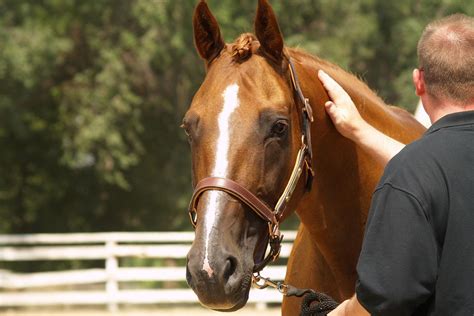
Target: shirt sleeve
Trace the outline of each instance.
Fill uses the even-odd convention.
[[[359,302],[373,315],[412,315],[434,293],[438,263],[438,249],[432,227],[420,202],[415,196],[401,189],[385,183],[375,192],[373,197],[361,252],[357,267],[358,279],[356,287],[356,292]]]

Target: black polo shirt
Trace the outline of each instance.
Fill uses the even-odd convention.
[[[443,316],[474,315],[474,111],[453,113],[440,119],[428,130],[422,138],[407,146],[389,162],[373,196],[361,252],[357,268],[359,278],[356,288],[358,300],[373,315],[438,315]]]

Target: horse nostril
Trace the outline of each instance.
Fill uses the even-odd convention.
[[[226,281],[229,281],[228,280],[234,273],[236,269],[237,265],[237,261],[235,257],[228,257],[225,263],[224,270],[224,274],[223,274],[225,282]]]

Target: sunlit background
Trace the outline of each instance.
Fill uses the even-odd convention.
[[[49,233],[81,233],[83,237],[63,235],[46,243],[34,238],[27,247],[53,245],[73,249],[86,237],[97,241],[89,244],[107,249],[138,242],[138,247],[170,244],[186,248],[191,240],[179,241],[180,235],[162,235],[164,240],[146,235],[84,237],[93,232],[175,232],[192,230],[186,210],[191,191],[190,154],[184,133],[179,128],[184,113],[205,75],[203,65],[194,49],[191,19],[196,1],[186,0],[0,0],[0,233],[2,237],[0,247],[0,313],[18,311],[18,307],[5,307],[6,293],[26,292],[25,286],[6,286],[8,276],[26,276],[26,272],[79,271],[105,271],[106,264],[118,267],[176,267],[183,269],[185,256],[170,258],[163,248],[148,249],[149,258],[135,249],[127,255],[114,257],[104,252],[93,258],[30,258],[8,257],[7,247],[26,247],[22,240],[9,240],[7,235]],[[416,45],[422,30],[429,21],[456,12],[474,15],[474,0],[293,0],[289,1],[273,0],[272,4],[277,14],[286,45],[300,48],[335,63],[359,76],[387,102],[414,111],[417,101],[411,83],[411,71],[417,65]],[[243,32],[252,31],[256,0],[207,0],[219,22],[224,37],[228,43]],[[161,270],[147,270],[157,276],[136,282],[114,284],[118,289],[186,289],[184,276],[160,280]],[[89,284],[68,285],[64,282],[43,287],[35,286],[33,291],[96,290],[109,286],[106,275]],[[297,217],[288,220],[285,229],[297,229]]]

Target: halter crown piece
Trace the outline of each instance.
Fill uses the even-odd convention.
[[[311,186],[314,175],[312,164],[311,133],[310,128],[311,122],[313,122],[312,109],[308,99],[303,95],[293,63],[290,58],[288,66],[290,74],[292,86],[297,98],[296,104],[300,104],[299,111],[301,115],[301,146],[297,154],[296,160],[291,174],[287,184],[282,194],[278,200],[274,208],[270,208],[267,204],[247,189],[236,182],[229,179],[217,177],[210,177],[202,179],[195,187],[189,207],[189,213],[190,219],[194,227],[197,225],[197,212],[196,210],[199,199],[204,192],[211,190],[216,190],[225,192],[245,204],[261,218],[268,223],[269,233],[268,245],[270,245],[269,251],[262,261],[256,264],[253,270],[256,275],[254,277],[254,283],[256,283],[261,279],[258,273],[271,261],[275,261],[279,257],[283,235],[279,232],[280,221],[287,208],[293,193],[299,181],[304,170],[306,170],[306,180],[305,187],[307,191],[311,191]]]

